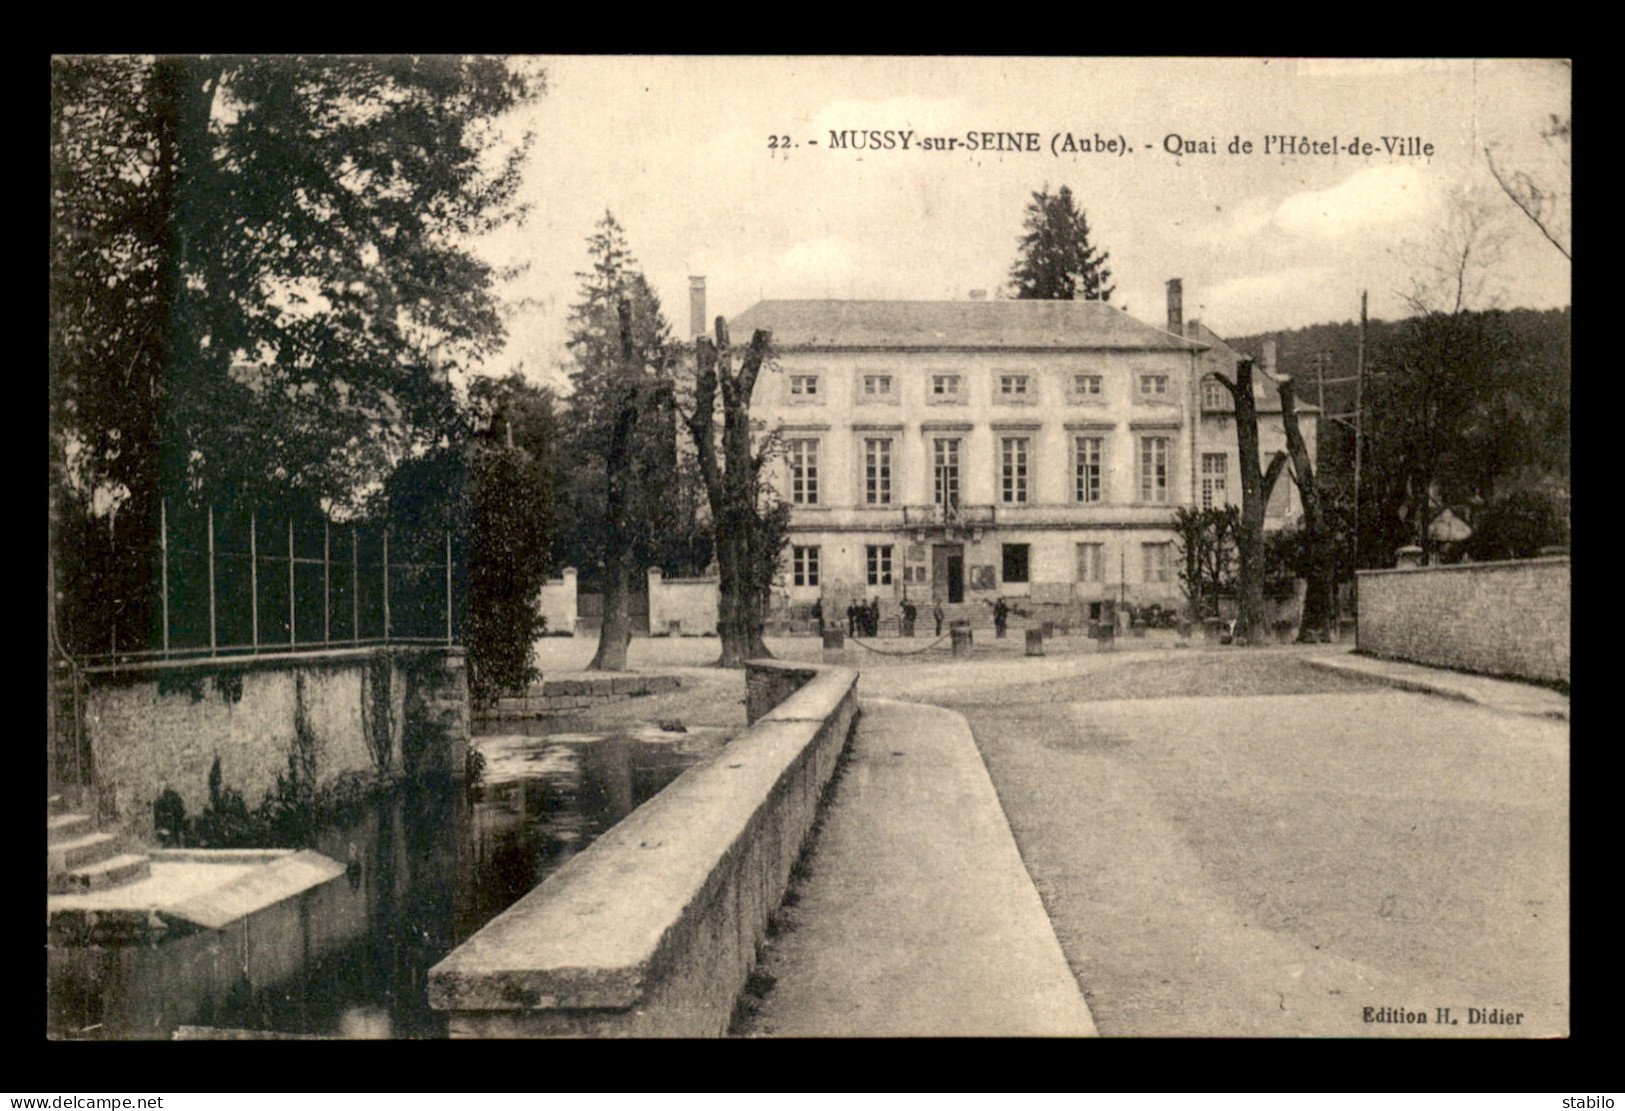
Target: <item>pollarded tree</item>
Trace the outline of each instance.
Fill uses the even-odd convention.
[[[782,550],[788,539],[789,509],[766,480],[764,469],[778,445],[771,434],[753,444],[750,409],[755,382],[771,360],[771,332],[757,329],[736,368],[725,319],[715,319],[715,340],[702,336],[696,341],[693,410],[686,416],[714,521],[719,579],[719,634],[722,644],[720,667],[741,667],[749,659],[772,656],[762,639],[771,588],[779,570]],[[715,414],[720,404],[724,425],[718,434]]]
[[[1266,469],[1262,469],[1257,426],[1257,407],[1253,389],[1253,360],[1244,357],[1237,364],[1234,381],[1217,372],[1211,376],[1228,390],[1233,400],[1238,442],[1238,455],[1243,497],[1237,543],[1239,558],[1238,591],[1238,634],[1250,644],[1261,644],[1265,632],[1263,602],[1265,567],[1263,524],[1269,498],[1287,460],[1286,453],[1276,451]]]
[[[589,580],[597,580],[604,594],[604,619],[593,669],[624,670],[631,631],[629,602],[638,568],[651,565],[671,566],[675,555],[695,550],[693,520],[685,519],[669,364],[677,357],[658,298],[637,268],[619,223],[608,211],[587,243],[592,269],[579,274],[583,295],[570,314],[573,391],[567,404],[569,470],[562,476],[566,521],[555,548],[559,560],[583,568]]]
[[[1112,272],[1106,265],[1110,254],[1098,253],[1090,241],[1090,232],[1085,213],[1077,207],[1069,188],[1063,185],[1055,195],[1045,190],[1034,193],[1027,209],[1019,256],[1011,272],[1012,292],[1017,299],[1088,300],[1108,301],[1115,288],[1109,284]]]

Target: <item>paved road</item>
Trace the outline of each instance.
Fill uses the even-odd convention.
[[[1367,1035],[1561,1036],[1568,1032],[1568,727],[1417,693],[1332,684],[1327,693],[1077,701],[1077,680],[1051,680],[939,700],[968,716],[1019,847],[1103,1036]],[[1283,690],[1314,689],[1300,661],[1275,660]],[[1367,1022],[1365,1009],[1427,1015],[1428,1024]],[[1517,1024],[1471,1023],[1469,1008],[1523,1016]],[[1457,1025],[1438,1025],[1440,1007],[1449,1007]]]

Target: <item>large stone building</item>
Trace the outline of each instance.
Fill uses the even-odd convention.
[[[752,401],[752,415],[783,438],[777,486],[794,507],[780,600],[799,611],[821,597],[827,614],[853,597],[911,598],[926,611],[934,598],[976,613],[1001,595],[1027,611],[1082,617],[1104,600],[1182,607],[1173,519],[1176,507],[1240,503],[1233,406],[1223,388],[1202,378],[1213,369],[1233,374],[1237,355],[1207,329],[1181,320],[1179,282],[1170,282],[1168,328],[1146,325],[1107,303],[1078,301],[763,301],[730,322],[731,334],[742,344],[757,327],[773,331],[779,370],[760,376]],[[1278,404],[1259,384],[1263,457],[1284,445]],[[1271,504],[1271,523],[1278,527],[1297,512],[1296,493],[1284,475]],[[1313,452],[1314,411],[1302,421]]]

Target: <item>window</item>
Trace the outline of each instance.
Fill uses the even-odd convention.
[[[1204,379],[1201,384],[1201,409],[1206,410],[1228,410],[1231,406],[1232,399],[1228,390],[1221,382],[1210,377]]]
[[[956,438],[935,438],[934,443],[934,504],[955,509],[959,504],[959,490],[960,440]]]
[[[1101,375],[1091,374],[1075,374],[1073,378],[1073,385],[1072,392],[1077,396],[1083,398],[1099,398],[1103,391],[1103,381]]]
[[[799,505],[818,505],[818,441],[814,439],[795,439],[788,441],[788,455],[790,467],[792,491],[792,503]]]
[[[1170,438],[1163,436],[1144,436],[1140,442],[1140,502],[1165,505],[1169,499],[1169,464]]]
[[[819,380],[817,375],[790,375],[790,392],[793,397],[809,397],[817,395],[819,391]]]
[[[1221,508],[1229,504],[1226,491],[1227,469],[1227,457],[1225,453],[1204,453],[1202,457],[1201,486],[1202,509]]]
[[[884,438],[873,438],[864,440],[865,470],[865,503],[875,505],[889,505],[892,500],[892,441]]]
[[[883,374],[863,374],[862,379],[862,396],[867,399],[890,398],[893,394],[893,379],[891,375]]]
[[[1029,376],[1024,374],[1011,374],[999,376],[999,392],[1002,396],[1011,397],[1026,396],[1029,391]]]
[[[793,585],[800,587],[815,587],[819,585],[819,546],[792,546],[792,559]]]
[[[1075,440],[1075,501],[1087,503],[1102,501],[1102,470],[1101,457],[1103,440],[1098,437],[1079,436]]]
[[[1077,582],[1098,583],[1104,581],[1103,569],[1104,561],[1104,547],[1103,543],[1085,542],[1076,544],[1077,554]]]
[[[1002,581],[1006,583],[1027,583],[1029,579],[1029,545],[1022,543],[1004,543],[1002,547]]]
[[[868,585],[875,586],[892,585],[892,561],[893,547],[889,545],[866,545],[867,579]]]
[[[1139,379],[1139,392],[1142,399],[1153,400],[1166,400],[1169,392],[1169,374],[1142,374]]]
[[[1147,583],[1165,583],[1170,581],[1172,543],[1142,543],[1143,567],[1143,581]]]
[[[1025,437],[1003,437],[1001,441],[1001,496],[1004,503],[1026,503],[1028,499],[1028,471],[1029,439]]]
[[[956,374],[936,374],[931,376],[931,400],[957,400],[960,394],[961,376]]]

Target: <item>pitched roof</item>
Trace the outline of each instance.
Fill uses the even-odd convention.
[[[1246,356],[1229,345],[1225,340],[1199,321],[1191,320],[1186,326],[1192,337],[1209,348],[1202,357],[1204,368],[1203,373],[1218,371],[1233,379],[1237,362]],[[1282,412],[1278,390],[1260,368],[1255,366],[1252,382],[1256,411],[1261,414],[1278,414]],[[1302,396],[1296,396],[1295,408],[1299,413],[1319,415],[1320,408]],[[1227,402],[1226,409],[1231,407]]]
[[[952,301],[771,300],[760,302],[728,322],[735,342],[743,342],[755,328],[769,328],[779,349],[1057,349],[1199,350],[1206,345],[1140,322],[1118,308],[1099,301],[1016,300]]]

